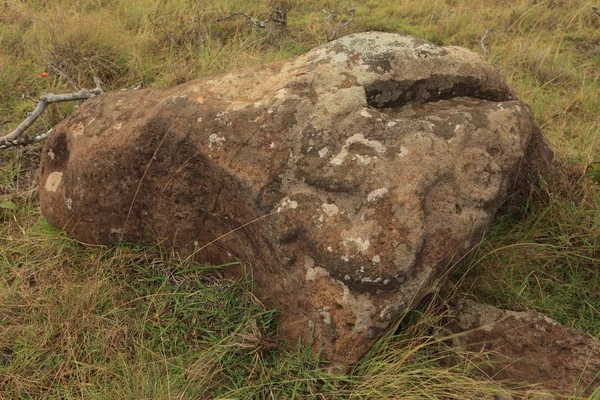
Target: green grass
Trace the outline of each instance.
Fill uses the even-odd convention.
[[[405,393],[406,398],[471,393],[476,397],[489,392],[508,392],[489,382],[467,376],[464,371],[477,367],[466,362],[441,370],[438,361],[457,355],[442,344],[442,331],[431,332],[435,312],[424,311],[425,318],[415,314],[406,331],[381,342],[378,350],[351,374],[331,373],[311,357],[311,348],[290,352],[276,339],[275,312],[266,308],[250,293],[247,281],[229,281],[219,276],[219,268],[174,261],[151,250],[132,246],[109,248],[81,249],[77,243],[56,231],[40,218],[32,218],[19,228],[28,233],[14,237],[3,231],[11,245],[0,261],[2,276],[0,350],[10,361],[0,368],[0,391],[6,398],[166,398],[296,398],[300,399],[397,398],[398,393]]]
[[[490,2],[466,0],[380,1],[289,0],[288,30],[252,28],[242,17],[218,22],[218,16],[241,10],[266,19],[268,1],[225,0],[216,2],[178,0],[86,1],[6,0],[0,7],[0,131],[9,133],[25,116],[42,92],[71,92],[70,86],[50,65],[56,66],[80,87],[93,87],[92,76],[99,76],[106,91],[138,86],[163,87],[230,70],[295,56],[327,41],[322,9],[341,11],[357,5],[356,19],[342,34],[371,30],[413,34],[442,45],[460,45],[481,53],[479,42],[484,31],[494,26],[495,34],[486,38],[487,58],[533,110],[538,123],[578,177],[562,194],[544,185],[526,201],[497,218],[471,261],[452,276],[453,286],[401,320],[403,329],[383,337],[366,361],[351,371],[334,371],[310,357],[311,348],[288,349],[277,340],[276,311],[267,309],[252,295],[250,282],[225,280],[217,268],[169,258],[158,250],[128,246],[89,248],[52,229],[39,215],[36,175],[41,145],[0,152],[0,398],[171,399],[370,399],[535,398],[534,388],[503,388],[482,376],[469,356],[447,348],[442,323],[448,305],[457,297],[468,296],[516,310],[540,310],[563,323],[600,337],[600,190],[590,177],[584,176],[590,163],[600,161],[600,17],[593,13],[590,1],[523,0]],[[51,107],[33,126],[30,133],[44,132],[74,111],[73,103]]]
[[[477,298],[507,308],[518,310],[539,310],[565,325],[578,328],[600,337],[600,216],[597,210],[598,205],[585,202],[553,198],[547,202],[533,202],[519,210],[498,218],[479,247],[475,259],[468,267],[469,271],[458,271],[457,278],[462,281],[462,285]]]

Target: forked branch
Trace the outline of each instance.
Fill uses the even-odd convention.
[[[356,7],[352,7],[346,11],[346,17],[339,17],[335,10],[330,12],[326,10],[322,10],[326,15],[324,21],[331,30],[331,32],[327,32],[327,37],[328,41],[331,41],[337,39],[338,32],[342,29],[347,27],[353,20],[355,16],[356,11]]]
[[[7,140],[0,142],[0,151],[10,147],[23,146],[38,142],[47,138],[52,132],[54,128],[50,128],[47,132],[34,136],[25,135],[24,137],[11,140]]]
[[[287,26],[287,11],[286,7],[280,4],[272,5],[269,14],[269,18],[265,20],[261,20],[253,17],[249,15],[244,12],[236,12],[223,17],[224,16],[219,16],[217,22],[225,21],[236,16],[242,16],[255,26],[263,29],[267,27],[270,22],[273,22],[279,24],[283,27]]]
[[[70,101],[85,100],[102,94],[103,92],[100,86],[100,82],[98,78],[94,76],[94,81],[97,87],[91,90],[82,89],[75,93],[57,94],[48,93],[41,96],[37,106],[33,112],[29,113],[26,119],[10,133],[4,136],[0,137],[0,149],[2,149],[13,146],[26,144],[40,140],[46,137],[51,131],[51,130],[41,135],[32,138],[18,139],[45,111],[49,104]]]

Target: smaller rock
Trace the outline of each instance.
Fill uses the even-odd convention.
[[[482,368],[483,372],[497,380],[540,385],[549,390],[571,395],[590,396],[600,385],[600,340],[579,331],[562,326],[557,322],[539,313],[509,311],[468,300],[461,300],[451,312],[451,320],[447,326],[452,334],[458,334],[453,339],[453,345],[483,356],[481,361],[488,360]]]

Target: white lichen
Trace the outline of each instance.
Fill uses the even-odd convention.
[[[289,209],[295,209],[298,207],[298,203],[299,202],[288,199],[285,199],[280,205],[277,209],[277,211],[278,213],[284,210]]]
[[[362,109],[360,113],[361,116],[368,118],[372,118],[372,116],[370,112],[366,109]]]
[[[324,307],[318,311],[322,318],[323,318],[323,322],[328,325],[331,324],[331,315],[329,311],[330,308],[328,307]]]
[[[361,283],[378,283],[382,281],[382,278],[380,277],[376,278],[372,278],[368,276],[367,276],[360,278]]]
[[[347,139],[345,144],[337,155],[331,159],[329,163],[337,166],[341,165],[349,154],[349,149],[352,144],[358,143],[370,147],[380,154],[386,151],[385,146],[381,142],[373,140],[369,140],[365,138],[363,134],[355,134]]]
[[[48,177],[44,186],[45,190],[52,192],[55,192],[58,188],[62,180],[63,174],[62,172],[52,172]]]
[[[370,243],[369,239],[365,239],[358,237],[354,238],[347,238],[343,240],[343,242],[344,246],[349,247],[354,247],[357,251],[361,253],[365,253],[369,248],[370,247]]]
[[[354,330],[357,332],[362,332],[367,330],[372,324],[372,317],[377,310],[369,298],[370,294],[366,293],[359,294],[355,296],[352,294],[347,286],[340,282],[343,287],[343,294],[340,302],[344,307],[346,309],[350,309],[355,317],[355,322]]]
[[[227,119],[227,117],[229,114],[229,112],[227,111],[223,111],[218,113],[217,112],[215,120],[220,123],[226,126],[231,126],[232,124],[232,122]]]
[[[80,122],[73,127],[71,131],[72,136],[75,137],[83,135],[84,133],[85,127],[84,129],[84,124]]]
[[[345,53],[341,52],[339,53],[335,53],[337,54],[333,57],[333,61],[337,63],[343,63],[347,62],[348,58],[348,55]]]
[[[323,212],[329,216],[333,216],[338,214],[339,212],[339,208],[334,204],[323,203],[322,206]]]
[[[385,188],[381,188],[374,190],[367,195],[367,198],[368,202],[371,202],[378,199],[382,197],[386,194],[388,193],[388,189],[384,187]]]
[[[321,267],[315,266],[317,267],[308,268],[306,272],[305,279],[308,281],[313,281],[320,277],[329,277],[329,275],[328,271]]]
[[[359,155],[358,154],[353,157],[353,160],[357,160],[360,164],[365,165],[369,165],[371,161],[371,158],[372,157]],[[375,157],[374,157],[375,159],[377,158]]]
[[[213,146],[220,148],[225,141],[227,140],[225,137],[221,136],[221,137],[214,133],[209,136],[209,142],[208,146],[210,150],[213,150]]]
[[[328,147],[325,147],[318,151],[318,153],[320,158],[324,158],[329,152],[329,151]]]

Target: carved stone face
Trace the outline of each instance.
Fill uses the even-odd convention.
[[[73,116],[58,126],[45,147],[41,170],[41,202],[43,215],[52,223],[85,243],[112,243],[124,240],[163,245],[206,262],[219,264],[239,260],[251,268],[257,294],[269,306],[280,309],[280,334],[292,345],[313,340],[315,352],[322,348],[322,357],[341,364],[357,363],[400,313],[420,301],[452,267],[472,250],[516,181],[531,139],[541,134],[527,106],[520,102],[495,71],[475,54],[460,48],[442,48],[414,37],[372,32],[347,36],[292,59],[187,83],[171,88],[109,93],[86,102]]]

